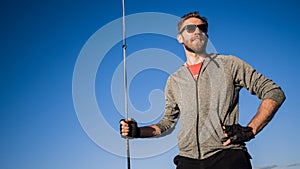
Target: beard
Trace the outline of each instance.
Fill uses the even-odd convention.
[[[207,37],[205,35],[201,35],[199,36],[195,36],[189,39],[183,39],[183,44],[186,50],[193,53],[206,53]]]
[[[191,45],[191,47],[188,45],[184,43],[183,44],[186,50],[190,52],[198,54],[196,53],[202,53],[206,51],[205,49],[207,48],[203,46],[202,47],[200,46],[196,47],[192,47]]]

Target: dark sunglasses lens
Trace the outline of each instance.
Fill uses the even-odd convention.
[[[186,27],[186,31],[189,33],[193,33],[196,29],[197,25],[187,25]]]
[[[207,25],[203,24],[199,25],[188,25],[186,26],[186,30],[188,33],[192,33],[195,32],[196,28],[198,27],[200,31],[205,32],[203,33],[207,33]]]
[[[198,25],[199,30],[205,33],[207,33],[207,26],[203,24],[202,25]]]

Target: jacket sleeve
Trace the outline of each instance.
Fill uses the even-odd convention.
[[[161,120],[156,124],[160,129],[161,130],[161,134],[166,133],[164,134],[169,134],[174,128],[178,120],[180,111],[177,103],[176,102],[175,95],[177,95],[173,92],[179,91],[175,89],[176,87],[176,83],[174,79],[170,76],[167,81],[165,89],[165,96],[166,104],[164,114]]]
[[[260,99],[270,99],[274,100],[280,104],[284,103],[285,97],[283,90],[276,84],[271,80],[267,78],[260,73],[258,72],[248,64],[245,62],[237,58],[232,56],[231,58],[232,60],[232,64],[231,66],[235,85],[238,85],[247,89],[250,93],[255,95]]]

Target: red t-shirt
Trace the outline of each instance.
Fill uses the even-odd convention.
[[[202,66],[203,62],[201,62],[197,64],[192,65],[188,65],[187,61],[186,63],[187,68],[188,67],[194,78],[196,81],[198,79],[199,73]]]

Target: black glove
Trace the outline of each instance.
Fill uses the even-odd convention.
[[[225,127],[224,131],[226,135],[227,133],[227,137],[221,140],[224,142],[229,139],[230,139],[231,143],[236,144],[238,144],[243,143],[249,141],[254,138],[255,135],[254,134],[252,130],[252,127],[244,127],[239,124],[236,124],[232,125],[227,125],[223,126]]]
[[[129,131],[127,137],[135,138],[139,138],[140,136],[140,129],[137,125],[137,122],[134,120],[133,119],[129,121],[125,121],[125,119],[121,119],[120,122],[123,121],[128,124],[129,128]],[[120,133],[122,133],[122,126],[120,123]]]

